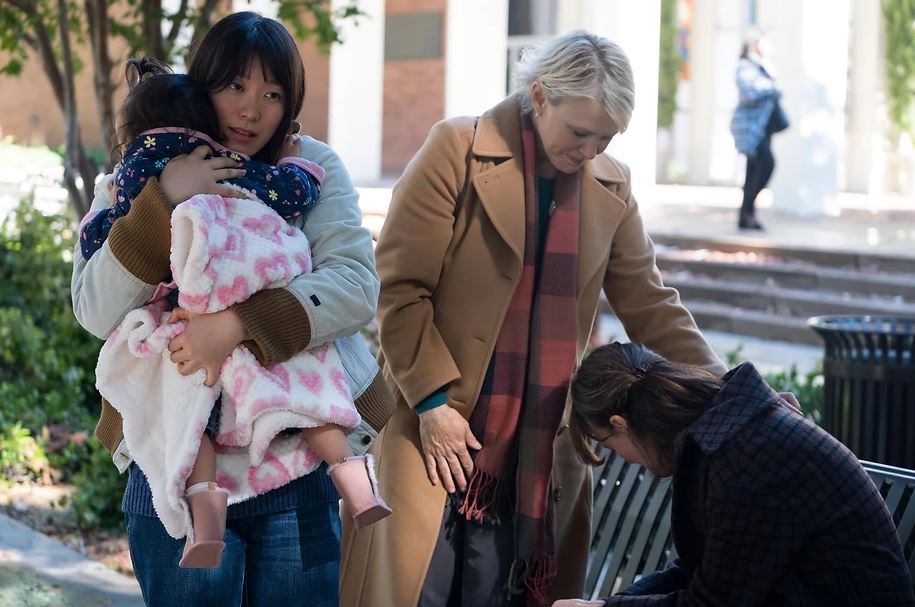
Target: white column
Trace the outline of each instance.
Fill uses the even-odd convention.
[[[882,164],[873,161],[883,156],[884,125],[880,119],[883,103],[883,43],[881,7],[879,2],[853,2],[852,55],[850,70],[848,149],[846,157],[846,186],[849,191],[880,194],[883,185]]]
[[[745,168],[744,157],[737,152],[730,130],[730,121],[738,102],[738,96],[735,76],[739,55],[745,36],[749,16],[747,3],[730,0],[715,0],[716,7],[714,45],[714,54],[711,77],[715,84],[712,96],[704,100],[696,98],[696,103],[705,103],[713,108],[712,124],[708,132],[709,160],[709,181],[713,183],[743,184]],[[701,138],[702,133],[697,131],[696,136]],[[739,205],[739,198],[734,204]]]
[[[689,38],[689,89],[688,104],[689,119],[687,157],[688,184],[706,185],[709,181],[711,158],[710,134],[713,130],[715,114],[715,97],[716,86],[726,86],[730,83],[716,81],[715,74],[717,0],[694,0],[692,11],[692,23]]]
[[[841,157],[845,154],[845,107],[847,84],[850,0],[782,0],[759,5],[762,13],[763,8],[778,11],[779,30],[771,36],[777,52],[775,63],[778,69],[778,81],[783,91],[782,103],[791,121],[791,129],[773,137],[773,149],[776,160],[776,167],[772,185],[774,207],[780,211],[801,215],[819,215],[835,209]],[[765,27],[767,19],[761,19]]]
[[[562,34],[577,29],[589,29],[584,25],[586,21],[585,11],[582,0],[557,0],[557,33]]]
[[[584,21],[577,26],[603,36],[619,44],[630,58],[635,78],[635,107],[630,124],[625,132],[614,139],[608,152],[628,164],[632,172],[633,192],[641,202],[651,201],[654,193],[656,163],[658,74],[660,29],[660,0],[582,0]]]
[[[445,117],[463,115],[477,115],[499,102],[506,94],[508,22],[508,0],[448,0],[447,5],[446,26],[445,77]]]
[[[384,0],[360,0],[359,7],[367,16],[359,19],[358,27],[350,19],[342,24],[342,44],[333,45],[330,58],[328,142],[339,155],[357,185],[370,185],[379,181],[381,173],[383,92],[384,46]],[[348,5],[350,0],[332,0],[332,7],[336,9]]]

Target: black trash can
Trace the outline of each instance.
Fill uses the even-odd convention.
[[[809,324],[825,341],[824,374],[824,407],[821,425],[847,446],[861,459],[912,469],[915,465],[915,318],[884,316],[822,316],[809,319]]]

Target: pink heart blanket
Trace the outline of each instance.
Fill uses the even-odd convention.
[[[204,371],[185,377],[169,359],[168,342],[185,330],[185,322],[170,324],[164,298],[130,312],[103,345],[97,367],[97,388],[121,414],[127,448],[149,481],[156,512],[171,537],[180,538],[192,530],[184,493],[185,483],[193,467],[202,435],[216,400],[221,394],[220,427],[216,438],[218,484],[229,491],[231,504],[265,493],[315,470],[322,461],[300,434],[280,434],[283,430],[335,424],[353,430],[360,422],[338,352],[332,343],[299,353],[285,363],[263,368],[247,348],[239,345],[223,363],[219,381],[212,389],[204,385]],[[176,207],[172,216],[172,274],[179,290],[179,306],[203,314],[222,310],[262,289],[282,287],[294,277],[312,271],[309,244],[301,231],[283,221],[273,210],[258,201],[199,194]]]

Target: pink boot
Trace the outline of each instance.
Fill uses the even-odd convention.
[[[202,482],[193,485],[187,489],[186,494],[191,514],[195,538],[193,543],[188,535],[179,566],[183,568],[214,568],[219,566],[225,545],[224,538],[226,519],[228,493],[214,482]]]
[[[374,523],[390,515],[392,511],[379,495],[374,468],[374,460],[372,455],[367,454],[363,456],[352,456],[332,465],[328,468],[328,473],[337,489],[351,513],[357,529]]]

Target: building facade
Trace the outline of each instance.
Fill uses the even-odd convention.
[[[774,60],[792,128],[773,140],[778,166],[771,185],[775,207],[806,215],[828,212],[839,190],[876,194],[893,189],[912,192],[911,157],[901,157],[887,146],[880,2],[870,0],[677,0],[679,43],[683,60],[673,126],[658,135],[657,116],[661,0],[358,0],[365,17],[344,25],[343,41],[325,57],[308,42],[300,44],[307,71],[306,103],[301,118],[305,132],[330,143],[340,154],[359,185],[390,183],[402,170],[436,122],[447,117],[479,114],[511,92],[514,63],[525,46],[574,29],[584,28],[619,42],[631,58],[636,78],[636,108],[629,128],[612,142],[609,152],[630,165],[639,199],[650,202],[656,179],[698,185],[734,185],[742,182],[743,160],[736,152],[727,126],[737,101],[734,71],[742,40],[751,27],[763,27],[777,48]],[[0,97],[0,132],[21,142],[59,145],[63,140],[62,119],[36,61],[31,63],[22,79],[0,79],[3,88],[17,93]],[[89,146],[102,146],[91,134],[99,132],[89,69],[78,76],[79,105],[82,128]],[[275,16],[276,4],[269,0],[236,1],[228,8],[257,10]],[[336,7],[347,5],[349,0],[331,0]]]

